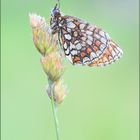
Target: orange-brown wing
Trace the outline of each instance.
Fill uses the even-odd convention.
[[[65,54],[72,64],[79,64],[93,66],[99,66],[103,65],[102,62],[105,65],[110,64],[116,60],[122,55],[122,51],[121,50],[112,40],[107,33],[102,30],[94,25],[92,25],[86,22],[74,17],[68,16],[64,16],[63,19],[63,25],[60,30],[60,36],[64,51]]]
[[[123,53],[121,49],[117,46],[117,44],[110,40],[109,45],[98,60],[94,61],[90,64],[88,65],[91,66],[106,66],[113,63],[121,57]]]

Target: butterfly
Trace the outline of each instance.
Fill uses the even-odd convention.
[[[76,17],[64,15],[61,13],[59,8],[57,4],[56,5],[52,11],[50,23],[51,31],[52,34],[58,34],[58,38],[60,45],[64,51],[64,54],[73,65],[75,64],[93,66],[105,66],[111,64],[117,60],[122,56],[123,52],[119,47],[111,38],[108,33],[107,33],[100,28],[83,20]]]

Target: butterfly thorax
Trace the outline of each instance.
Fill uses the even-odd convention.
[[[54,34],[58,32],[59,32],[60,28],[65,25],[62,24],[64,23],[63,18],[61,15],[60,10],[56,8],[55,7],[52,11],[50,23],[51,31],[52,29],[52,34]]]

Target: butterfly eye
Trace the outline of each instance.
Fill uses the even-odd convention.
[[[52,12],[54,17],[56,17],[60,16],[60,13],[59,9],[54,9]]]

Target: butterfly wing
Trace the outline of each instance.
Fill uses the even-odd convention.
[[[109,42],[109,43],[108,47],[107,47],[101,56],[101,57],[98,58],[100,59],[93,61],[93,62],[88,65],[90,66],[104,66],[114,63],[116,61],[122,56],[123,52],[117,45],[118,44],[114,43],[111,39]]]
[[[63,19],[63,25],[60,29],[60,41],[63,47],[64,52],[66,56],[70,61],[73,64],[77,64],[93,66],[104,66],[111,63],[116,61],[119,57],[120,58],[123,52],[122,51],[118,46],[117,44],[113,42],[109,35],[101,29],[82,20],[75,17],[68,16],[64,16]]]

